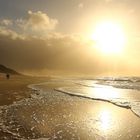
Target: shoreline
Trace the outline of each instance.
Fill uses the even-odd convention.
[[[87,95],[86,96],[82,94],[77,93],[79,94],[74,94],[70,92],[66,91],[65,91],[62,89],[66,87],[62,87],[56,88],[54,87],[53,91],[54,90],[58,92],[66,94],[72,96],[74,96],[87,99],[92,100],[104,102],[110,103],[116,106],[121,107],[125,109],[129,109],[133,114],[134,112],[134,116],[135,114],[139,119],[140,117],[140,115],[135,112],[132,108],[131,103],[130,103],[126,105],[117,103],[117,101],[116,103],[114,99],[114,101],[107,99],[103,99],[99,98],[91,97]],[[46,92],[41,90],[43,89],[35,87],[38,86],[46,84],[47,86],[47,82],[42,82],[44,83],[40,83],[28,85],[28,89],[29,88],[33,90],[37,91],[41,93],[42,92]],[[124,102],[126,102],[125,99]],[[81,86],[83,86],[82,84]],[[96,88],[95,86],[94,88]]]
[[[59,87],[67,83],[57,84],[52,85],[48,80],[49,85],[46,88],[45,84],[40,86],[45,88],[43,89],[48,89],[47,94],[40,94],[34,95],[34,97],[18,101],[13,104],[7,106],[0,111],[0,139],[4,139],[4,137],[8,139],[15,140],[15,139],[19,140],[23,139],[26,140],[30,139],[30,140],[34,139],[41,140],[41,138],[52,139],[65,139],[69,140],[73,139],[75,140],[80,139],[87,140],[94,140],[98,139],[104,140],[108,139],[109,140],[128,140],[132,139],[139,140],[140,136],[139,134],[140,130],[140,119],[136,116],[129,110],[112,104],[107,102],[92,100],[81,98],[74,96],[69,96],[69,95],[52,90],[55,86]],[[25,78],[21,80],[24,80],[19,84],[25,84]],[[28,83],[34,79],[27,81],[26,82]],[[3,128],[5,128],[5,132],[3,132]],[[44,83],[43,81],[39,81]],[[32,93],[34,92],[32,89]],[[23,91],[26,92],[26,90]]]

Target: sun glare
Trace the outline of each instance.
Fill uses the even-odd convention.
[[[109,110],[104,110],[100,113],[101,127],[104,131],[107,131],[110,127],[111,118],[111,114],[110,114]]]
[[[96,45],[99,49],[100,50],[104,53],[109,53],[114,54],[121,53],[123,50],[125,43],[125,37],[124,33],[122,29],[119,25],[112,22],[104,22],[99,24],[98,24],[92,36],[92,38],[96,43]]]

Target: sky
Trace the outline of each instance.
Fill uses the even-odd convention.
[[[44,75],[51,74],[78,74],[101,75],[140,75],[140,58],[139,54],[140,50],[140,8],[139,10],[140,0],[23,0],[0,0],[0,63],[17,70],[17,71],[28,74],[40,74]],[[120,36],[124,36],[125,43],[122,43]],[[117,48],[121,48],[120,53],[116,52]],[[106,53],[108,50],[115,50],[110,53]],[[96,37],[93,36],[97,29]],[[111,24],[106,25],[106,22],[110,22]],[[103,26],[99,26],[102,22]],[[107,51],[103,51],[103,47]]]

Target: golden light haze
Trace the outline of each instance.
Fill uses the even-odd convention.
[[[96,44],[95,46],[104,53],[111,54],[117,54],[122,53],[124,46],[125,48],[125,43],[126,39],[124,38],[126,38],[123,31],[119,25],[110,21],[105,21],[103,22],[98,24],[95,28],[95,30],[92,36],[93,41],[94,40]]]
[[[0,64],[2,64],[17,70],[17,71],[27,73],[52,74],[59,73],[63,74],[65,73],[74,74],[105,75],[140,75],[140,64],[139,60],[140,58],[139,54],[140,50],[140,28],[139,26],[140,22],[139,17],[140,13],[139,8],[140,1],[136,1],[124,0],[120,1],[112,0],[107,1],[105,0],[80,0],[74,1],[76,0],[67,1],[69,0],[52,1],[46,0],[43,4],[36,0],[32,0],[24,3],[20,3],[16,0],[14,0],[12,12],[1,7],[0,12]],[[0,6],[6,1],[2,1]],[[12,4],[10,0],[8,2]]]

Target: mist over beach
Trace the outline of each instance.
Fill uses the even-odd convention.
[[[52,0],[33,0],[23,1],[19,0],[5,1],[0,0],[0,140],[93,140],[140,140],[140,54],[140,30],[139,26],[140,20],[140,11],[139,7],[140,1],[124,0]]]

